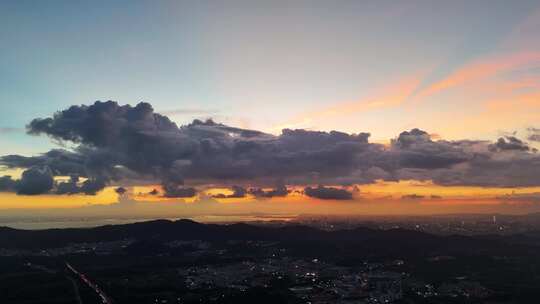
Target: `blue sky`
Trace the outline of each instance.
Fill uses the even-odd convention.
[[[420,127],[447,137],[471,137],[494,138],[501,132],[521,131],[538,121],[532,117],[471,132],[453,128],[447,119],[462,114],[465,108],[472,113],[471,121],[485,111],[483,101],[489,99],[479,85],[430,95],[421,102],[405,100],[386,106],[361,106],[373,100],[387,99],[385,94],[404,79],[414,79],[410,94],[415,94],[444,79],[461,68],[490,58],[540,50],[532,41],[538,37],[540,27],[534,21],[539,8],[537,1],[458,1],[436,3],[430,1],[7,1],[0,1],[0,142],[0,153],[34,154],[52,146],[48,140],[32,138],[17,130],[36,117],[43,117],[74,104],[89,104],[96,100],[115,100],[121,103],[151,102],[158,112],[163,112],[182,125],[197,117],[211,117],[229,124],[277,133],[281,126],[328,130],[335,129],[351,132],[371,131],[375,140],[386,140],[411,127]],[[501,74],[488,76],[515,79],[524,73],[535,80],[540,70],[514,68]],[[354,111],[336,111],[334,107],[349,106],[354,103]]]

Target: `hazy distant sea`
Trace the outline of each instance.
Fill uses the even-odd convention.
[[[0,218],[0,226],[22,229],[33,229],[68,228],[95,227],[106,225],[126,224],[131,223],[154,220],[159,218]],[[277,221],[288,221],[296,218],[296,215],[286,215],[288,216],[278,215],[274,216],[270,215],[240,215],[236,216],[207,215],[203,216],[186,217],[197,222],[208,223],[223,223],[246,222]],[[181,218],[166,218],[170,220],[176,220]]]

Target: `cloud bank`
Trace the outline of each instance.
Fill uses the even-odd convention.
[[[285,129],[277,136],[259,131],[232,127],[209,120],[195,120],[190,124],[179,127],[167,117],[155,112],[149,103],[140,103],[135,106],[121,105],[113,101],[102,102],[98,101],[91,105],[72,106],[49,117],[33,119],[26,128],[29,135],[45,135],[59,142],[67,142],[75,146],[72,150],[55,149],[36,156],[7,155],[0,158],[0,165],[10,168],[26,168],[20,180],[14,180],[9,177],[0,177],[0,191],[14,191],[20,194],[56,193],[61,194],[95,194],[109,184],[128,181],[161,183],[165,197],[188,197],[196,195],[197,187],[211,184],[240,185],[233,189],[233,195],[238,198],[249,194],[260,197],[286,196],[288,192],[284,182],[291,185],[345,185],[369,183],[379,179],[393,181],[404,179],[429,180],[441,185],[502,186],[512,187],[540,185],[540,156],[524,141],[512,136],[503,137],[495,142],[472,140],[433,140],[427,132],[419,129],[402,132],[387,146],[369,142],[370,133],[349,134],[337,131],[325,132],[297,129]],[[323,198],[349,199],[349,192],[340,188],[320,186],[303,191],[308,196]],[[54,176],[71,176],[70,181],[58,183],[54,181]],[[273,190],[265,191],[260,188],[281,184]]]

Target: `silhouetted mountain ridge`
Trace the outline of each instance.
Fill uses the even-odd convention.
[[[460,236],[438,236],[422,232],[402,229],[380,230],[361,228],[328,232],[307,226],[297,225],[284,226],[279,228],[258,226],[243,223],[226,225],[210,224],[204,224],[184,219],[175,221],[165,220],[158,220],[118,225],[108,225],[92,228],[78,228],[35,230],[23,230],[0,227],[0,248],[21,249],[37,249],[61,247],[74,243],[114,241],[128,239],[134,239],[141,241],[164,242],[174,240],[199,240],[212,241],[245,240],[292,242],[301,243],[325,243],[337,246],[345,244],[373,251],[401,250],[411,252],[448,252],[465,250],[475,252],[494,250],[503,251],[509,249],[502,239],[495,239]]]

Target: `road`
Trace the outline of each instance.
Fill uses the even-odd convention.
[[[78,271],[68,263],[66,261],[65,265],[66,263],[67,268],[71,271],[77,276],[88,286],[95,291],[101,300],[103,304],[111,304],[113,303],[111,299],[101,290],[97,284],[88,279],[86,275]]]

